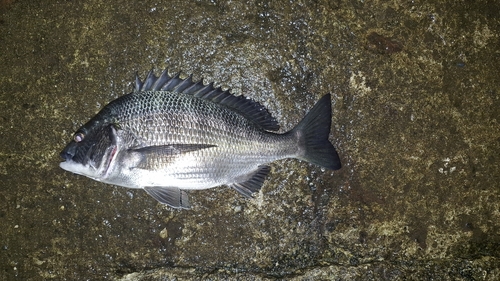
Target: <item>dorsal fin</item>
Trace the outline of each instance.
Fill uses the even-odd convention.
[[[192,79],[192,75],[184,79],[180,78],[180,72],[173,76],[169,76],[168,71],[164,70],[160,76],[156,77],[151,69],[143,83],[136,73],[135,84],[135,92],[154,91],[166,91],[191,95],[195,97],[223,105],[241,114],[261,127],[266,130],[273,131],[277,131],[279,128],[277,121],[273,118],[266,108],[257,102],[247,98],[242,95],[238,96],[231,94],[229,90],[223,90],[219,87],[215,88],[212,83],[204,85],[202,80],[195,82]]]

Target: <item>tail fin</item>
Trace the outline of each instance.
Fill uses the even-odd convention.
[[[341,168],[341,165],[339,157],[334,147],[328,140],[331,124],[331,117],[332,113],[331,108],[331,94],[325,94],[306,115],[295,128],[288,133],[298,136],[299,154],[296,158],[333,170],[337,170]]]

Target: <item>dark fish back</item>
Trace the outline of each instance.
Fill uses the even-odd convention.
[[[271,115],[266,108],[259,103],[255,101],[248,99],[244,95],[236,96],[232,95],[228,90],[223,90],[219,87],[215,88],[212,83],[204,85],[202,81],[194,82],[191,75],[185,79],[180,78],[179,73],[173,76],[169,76],[167,69],[157,78],[151,70],[143,83],[136,74],[135,87],[135,92],[160,91],[166,91],[174,93],[184,94],[225,106],[234,111],[237,112],[253,122],[264,130],[273,131],[279,130],[279,126],[276,120]]]

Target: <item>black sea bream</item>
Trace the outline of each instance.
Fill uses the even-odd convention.
[[[193,82],[191,78],[181,79],[178,75],[171,77],[165,70],[158,78],[151,71],[143,83],[137,76],[135,91],[111,102],[74,134],[73,139],[60,154],[64,161],[59,164],[62,169],[106,183],[131,188],[141,188],[161,203],[177,208],[190,208],[186,190],[206,189],[226,184],[248,198],[260,189],[270,168],[267,164],[276,160],[287,158],[295,158],[307,161],[331,170],[339,169],[341,165],[337,152],[328,139],[331,123],[331,99],[329,94],[323,96],[295,128],[284,134],[275,133],[279,128],[277,122],[262,105],[243,96],[234,96],[228,91],[198,82]]]

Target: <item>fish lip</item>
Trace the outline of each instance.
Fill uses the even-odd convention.
[[[68,160],[60,162],[59,165],[59,167],[66,171],[74,173],[81,175],[85,175],[88,174],[83,171],[88,170],[89,170],[89,166],[88,165],[84,165],[80,163],[74,161],[70,159],[68,159]]]
[[[67,165],[69,162],[69,160],[65,160],[59,163],[59,167],[67,171],[68,171],[67,166]]]
[[[62,151],[61,151],[59,155],[60,155],[60,157],[64,160],[63,162],[71,159],[72,157],[71,155],[64,150]]]
[[[101,177],[94,166],[92,165],[79,163],[70,159],[70,160],[60,162],[59,165],[63,170],[79,175],[91,178],[97,181],[101,181]]]

